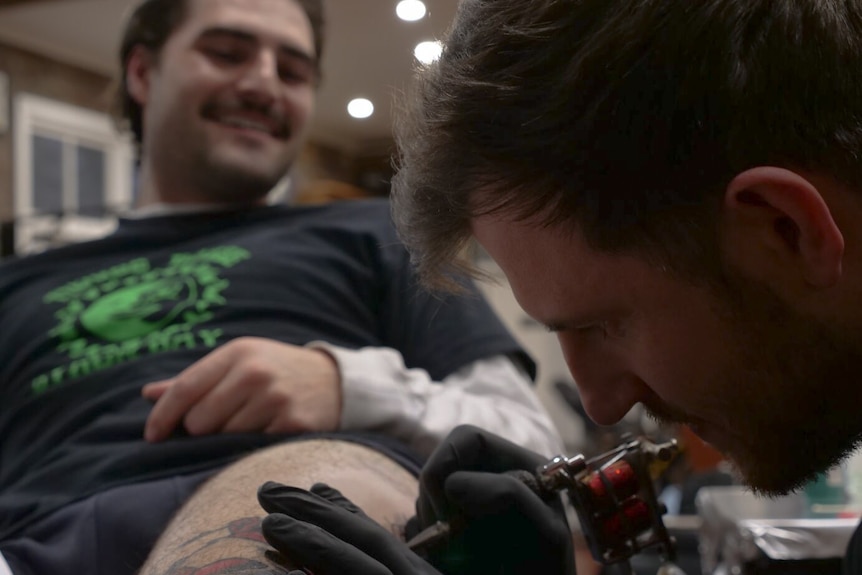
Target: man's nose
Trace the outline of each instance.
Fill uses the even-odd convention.
[[[249,64],[244,70],[238,84],[239,89],[246,98],[258,104],[269,104],[277,98],[281,87],[277,58],[275,54],[270,51],[262,50]]]
[[[632,374],[621,374],[614,377],[599,379],[574,376],[585,412],[595,422],[600,425],[612,425],[617,423],[644,397],[643,388],[644,384]]]
[[[564,354],[570,371],[579,391],[581,402],[588,416],[599,425],[613,425],[622,419],[633,406],[647,397],[648,389],[645,383],[627,368],[621,358],[617,358],[600,353],[578,352],[564,345]]]

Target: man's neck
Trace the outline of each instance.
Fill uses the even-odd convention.
[[[213,202],[204,194],[197,193],[194,186],[181,177],[159,177],[145,160],[141,165],[138,183],[137,199],[135,206],[136,210],[146,209],[156,205],[207,205]]]
[[[196,198],[188,197],[182,192],[189,189],[186,183],[176,178],[164,177],[158,177],[145,157],[140,166],[137,187],[137,195],[135,205],[136,210],[144,209],[154,205],[171,204],[175,203],[184,204],[193,204],[200,203]]]
[[[201,211],[227,209],[241,207],[254,207],[268,204],[268,197],[240,202],[223,200],[200,189],[196,183],[179,175],[175,177],[158,174],[145,163],[142,163],[138,182],[137,198],[134,206],[135,210],[145,210],[152,206],[173,206],[178,207],[180,211],[189,207],[200,207]]]

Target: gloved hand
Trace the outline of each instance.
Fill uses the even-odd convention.
[[[429,564],[377,524],[334,489],[322,484],[312,486],[312,492],[268,482],[258,492],[259,503],[271,514],[263,521],[263,534],[273,547],[319,575],[349,573],[357,575],[441,575],[512,574],[575,575],[572,539],[560,501],[545,502],[518,479],[502,472],[514,470],[533,471],[547,459],[473,426],[463,426],[455,429],[433,453],[422,473],[416,517],[408,523],[407,538],[440,520],[449,521],[457,526],[449,542],[429,552]]]
[[[417,517],[408,522],[406,535],[408,540],[417,532],[441,520],[460,526],[446,544],[428,550],[427,559],[446,575],[474,575],[478,573],[511,574],[539,573],[549,575],[571,575],[576,572],[572,537],[560,499],[545,501],[528,488],[522,481],[503,472],[514,470],[534,470],[548,459],[474,426],[458,426],[433,452],[421,473]]]
[[[316,575],[441,575],[438,571],[414,553],[402,542],[371,519],[338,491],[324,484],[316,484],[308,491],[267,481],[258,491],[258,499],[263,508],[270,513],[262,522],[263,535],[273,547],[294,562],[310,570]]]

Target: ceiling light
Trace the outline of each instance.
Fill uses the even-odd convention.
[[[427,65],[432,63],[438,59],[441,56],[443,48],[442,43],[438,41],[426,41],[418,44],[414,50],[414,54],[417,60],[422,63]]]
[[[405,21],[417,21],[423,18],[426,13],[426,6],[421,0],[401,0],[396,7],[396,13],[399,18]]]
[[[363,98],[358,98],[351,101],[348,105],[348,113],[353,117],[357,119],[364,119],[370,117],[374,112],[374,105],[370,100]]]

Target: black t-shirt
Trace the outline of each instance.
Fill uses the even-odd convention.
[[[222,465],[248,451],[284,438],[257,434],[222,434],[191,438],[178,430],[169,441],[148,445],[141,435],[152,404],[140,397],[140,388],[146,383],[172,377],[216,347],[240,336],[257,336],[297,345],[319,340],[343,347],[384,346],[399,350],[409,368],[423,368],[437,381],[472,361],[493,355],[523,353],[471,284],[467,295],[439,297],[422,290],[411,270],[408,255],[397,239],[390,221],[388,201],[347,201],[320,207],[270,206],[235,212],[123,220],[117,232],[103,239],[58,249],[0,265],[0,529],[0,539],[18,531],[30,521],[72,501],[107,488]]]

